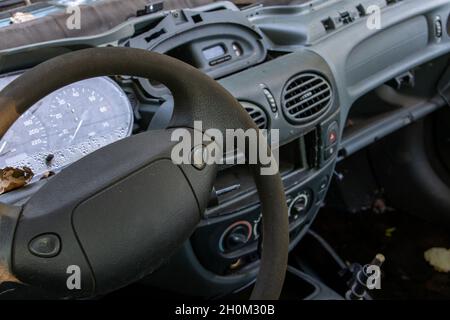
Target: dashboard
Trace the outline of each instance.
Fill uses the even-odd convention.
[[[363,129],[365,134],[345,135],[345,127],[351,107],[358,98],[411,69],[450,52],[450,35],[446,29],[450,8],[447,1],[439,0],[377,1],[383,15],[383,26],[380,30],[367,28],[367,7],[370,1],[318,1],[309,4],[285,6],[254,6],[241,10],[229,2],[220,2],[189,10],[158,11],[132,19],[106,33],[84,38],[58,40],[1,52],[4,75],[0,77],[0,89],[20,75],[16,70],[24,69],[23,61],[31,61],[31,65],[51,56],[83,47],[106,45],[132,47],[167,54],[192,65],[215,79],[236,97],[261,129],[280,129],[280,169],[286,193],[289,211],[291,249],[295,247],[311,225],[323,204],[338,159],[375,141],[395,128],[381,123]],[[96,78],[72,84],[49,95],[34,106],[17,121],[0,142],[0,166],[29,166],[39,178],[47,172],[57,172],[87,154],[132,134],[166,127],[174,109],[171,93],[163,86],[146,79],[119,76]],[[189,295],[215,297],[238,290],[254,281],[260,257],[261,215],[256,188],[248,171],[238,166],[227,166],[219,171],[204,219],[190,239],[168,264],[147,278],[144,282]],[[395,129],[407,125],[411,119],[425,116],[426,112],[403,114]],[[28,192],[25,188],[17,193],[0,196],[1,201],[13,203],[23,199],[19,192]],[[29,189],[44,184],[45,180],[38,180]]]

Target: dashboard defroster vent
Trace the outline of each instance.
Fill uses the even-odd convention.
[[[241,104],[248,113],[250,116],[254,121],[260,130],[261,129],[268,129],[268,119],[266,113],[258,106],[254,104],[248,102],[242,101],[240,101]]]
[[[288,82],[283,92],[282,99],[282,105],[285,115],[290,122],[298,123],[312,120],[325,112],[330,107],[332,100],[332,90],[328,81],[323,77],[314,73],[301,73]]]

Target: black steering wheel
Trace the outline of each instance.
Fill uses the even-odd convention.
[[[49,60],[28,71],[7,86],[0,94],[0,138],[4,135],[15,120],[31,106],[50,93],[71,83],[89,78],[110,75],[126,75],[156,80],[169,88],[174,96],[175,107],[169,128],[137,134],[105,147],[77,161],[52,178],[21,207],[0,204],[0,281],[11,280],[57,293],[59,297],[89,297],[110,292],[140,279],[156,269],[188,239],[195,229],[205,210],[217,169],[217,165],[207,165],[203,168],[187,164],[176,165],[171,160],[171,150],[176,142],[171,141],[171,133],[177,128],[188,128],[192,133],[194,120],[202,120],[204,130],[214,128],[223,132],[227,129],[257,129],[256,125],[237,101],[215,81],[189,65],[167,56],[138,49],[124,48],[95,48],[68,53]],[[283,187],[280,175],[260,175],[261,164],[250,164],[260,197],[263,216],[263,247],[259,273],[251,297],[255,299],[278,299],[283,284],[288,254],[288,215]],[[78,272],[81,281],[69,283],[72,272]]]

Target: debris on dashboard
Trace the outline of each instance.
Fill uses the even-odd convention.
[[[0,195],[10,191],[20,188],[24,186],[30,182],[34,175],[33,171],[27,167],[17,168],[11,167],[7,167],[0,170]]]
[[[424,257],[427,262],[432,266],[433,266],[436,271],[446,273],[450,272],[450,249],[443,248],[439,248],[435,247],[437,248],[432,248],[428,250],[424,253]]]
[[[33,20],[36,18],[33,14],[26,12],[16,12],[11,16],[10,20],[12,24],[17,24]]]
[[[46,164],[49,165],[51,164],[54,159],[55,155],[54,157],[54,154],[48,154],[45,159]]]
[[[40,180],[43,180],[51,177],[55,175],[55,172],[51,171],[47,171],[41,176]]]

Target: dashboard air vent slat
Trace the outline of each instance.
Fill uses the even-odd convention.
[[[322,91],[320,91],[313,96],[307,99],[309,100],[313,98],[322,92],[324,90],[327,89],[325,85],[323,84],[325,83],[319,83],[310,88],[306,88],[309,89],[311,91],[318,89],[322,90]],[[290,98],[285,102],[288,103],[296,99],[300,98],[300,97],[303,93],[303,91],[300,91],[294,96]],[[306,100],[302,101],[304,102],[308,101]],[[325,86],[325,88],[323,87]]]
[[[317,80],[315,77],[308,80],[306,82],[298,81],[294,81],[294,83],[292,83],[292,87],[288,90],[287,89],[286,94],[290,94],[295,91],[296,93],[298,90],[298,86],[301,85],[306,86]]]
[[[288,82],[284,90],[282,98],[282,105],[286,116],[290,121],[298,123],[317,117],[326,111],[330,107],[332,100],[332,90],[330,84],[324,77],[314,73],[301,73]]]
[[[241,104],[248,113],[250,116],[254,121],[260,130],[261,129],[268,129],[268,119],[266,113],[258,106],[249,102],[241,101]]]

